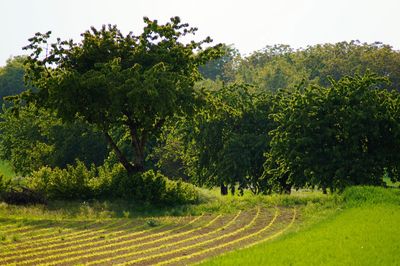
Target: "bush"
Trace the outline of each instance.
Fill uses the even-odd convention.
[[[159,172],[155,172],[152,170],[137,174],[131,177],[128,176],[124,168],[120,165],[115,165],[110,172],[111,182],[108,190],[113,198],[117,198],[132,199],[140,201],[162,204],[180,204],[197,202],[199,198],[198,193],[194,186],[180,181],[174,181],[170,180]],[[104,186],[103,187],[103,191],[105,191]],[[105,180],[104,176],[102,180]],[[106,182],[102,182],[104,185]]]
[[[0,201],[3,201],[9,204],[16,204],[20,205],[33,204],[46,204],[45,198],[42,194],[27,188],[17,183],[10,179],[4,178],[4,176],[0,174]]]
[[[78,160],[76,166],[68,165],[66,169],[52,168],[46,166],[41,168],[37,171],[33,172],[29,179],[29,187],[44,194],[49,199],[87,199],[93,197],[92,190],[89,185],[89,181],[95,177],[96,169],[93,167],[89,169],[81,162]]]
[[[198,193],[194,186],[180,181],[172,181],[160,173],[150,170],[143,173],[139,173],[129,177],[126,171],[119,163],[113,166],[105,165],[97,168],[93,166],[89,169],[81,162],[77,161],[76,167],[69,165],[66,169],[43,167],[37,171],[33,172],[29,179],[30,188],[35,191],[41,192],[49,199],[67,199],[120,198],[130,200],[160,204],[180,204],[197,202],[199,198]]]

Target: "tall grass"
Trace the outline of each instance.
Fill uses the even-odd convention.
[[[336,206],[342,199],[337,195],[324,195],[318,191],[309,191],[295,192],[291,195],[272,195],[266,196],[247,193],[243,196],[233,195],[221,196],[218,191],[212,190],[199,189],[202,199],[199,204],[192,204],[173,206],[165,206],[137,203],[125,200],[103,201],[50,201],[47,206],[42,205],[28,206],[16,206],[0,203],[0,217],[7,217],[33,219],[94,219],[117,218],[151,217],[158,216],[175,216],[198,215],[204,213],[219,213],[221,214],[234,213],[240,210],[244,210],[258,206],[266,207],[279,206],[289,207],[296,206],[301,207],[308,206],[306,210],[329,206]]]

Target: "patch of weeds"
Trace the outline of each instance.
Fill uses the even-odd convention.
[[[146,224],[151,227],[155,227],[159,225],[159,224],[156,220],[152,219],[150,219],[146,221]]]
[[[128,211],[123,211],[123,217],[125,218],[129,218],[130,216],[130,212]]]
[[[15,242],[19,241],[19,237],[17,235],[13,235],[11,238],[12,241]]]
[[[7,237],[4,235],[0,235],[0,241],[3,242],[7,240]]]

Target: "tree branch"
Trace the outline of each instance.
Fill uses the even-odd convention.
[[[105,130],[104,134],[107,141],[107,142],[113,150],[115,153],[118,159],[124,167],[128,172],[130,174],[134,172],[134,168],[133,166],[127,159],[123,154],[122,152],[118,147],[109,134]]]

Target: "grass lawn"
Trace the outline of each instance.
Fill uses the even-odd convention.
[[[276,240],[214,258],[201,265],[400,265],[400,198],[399,190],[369,189],[357,188],[349,191],[345,197],[344,209],[322,221]]]

